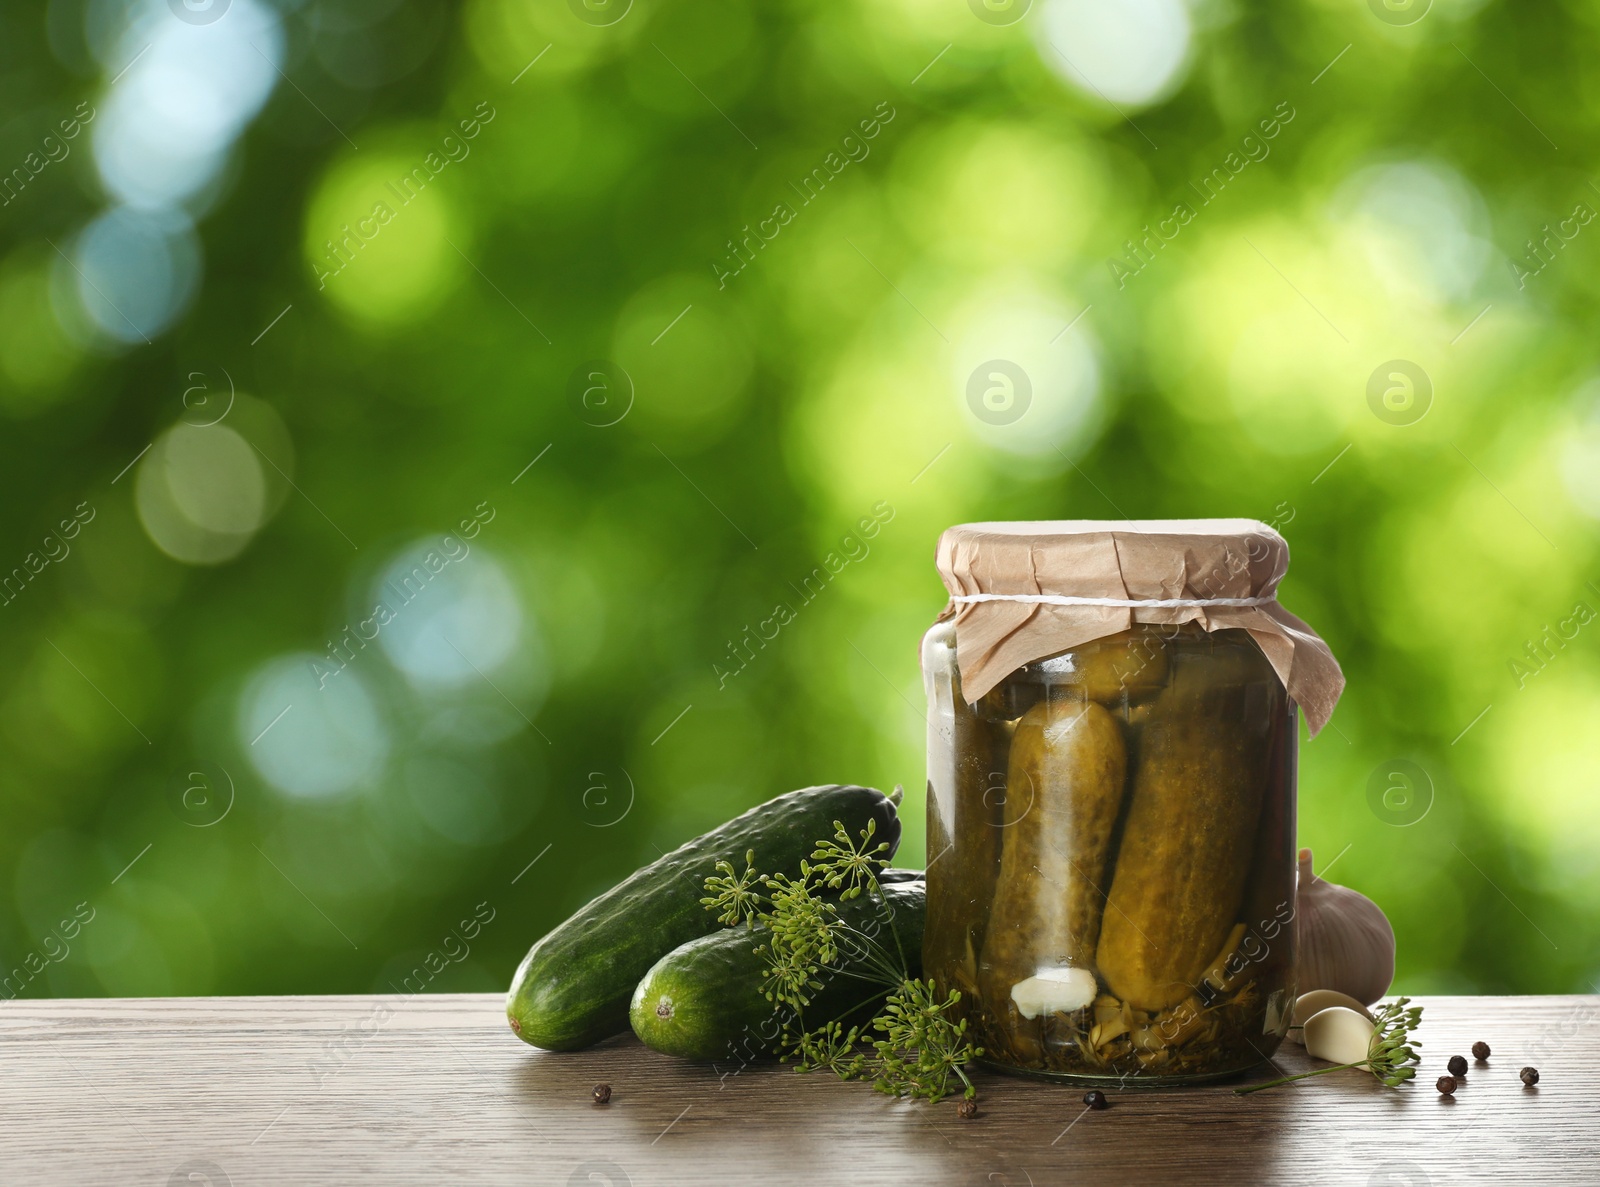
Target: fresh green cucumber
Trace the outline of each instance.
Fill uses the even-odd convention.
[[[599,896],[536,943],[519,966],[507,997],[507,1014],[512,1030],[531,1045],[552,1050],[577,1050],[629,1029],[629,1004],[640,978],[666,953],[721,926],[701,902],[705,880],[723,859],[743,871],[746,853],[753,850],[757,870],[799,877],[800,862],[811,855],[818,841],[832,838],[838,821],[855,837],[873,822],[875,839],[886,843],[891,857],[902,834],[895,801],[874,789],[851,785],[824,785],[789,792],[760,805],[639,870],[611,890]]]
[[[879,871],[877,875],[878,881],[884,885],[912,882],[925,882],[925,871],[899,868],[886,868]]]
[[[765,959],[754,951],[763,941],[765,928],[728,928],[690,941],[661,958],[641,980],[631,1003],[630,1020],[636,1036],[655,1050],[693,1060],[748,1060],[779,1053],[777,1040],[789,1008],[768,1002],[763,996]],[[920,976],[922,938],[926,912],[926,885],[918,880],[882,883],[883,901],[867,894],[837,905],[844,922],[867,933],[887,952],[902,952],[909,975]],[[863,1023],[877,1013],[890,989],[850,974],[852,967],[863,972],[861,960],[850,960],[847,949],[840,965],[822,969],[816,977],[825,983],[805,1011],[805,1025],[812,1029],[834,1019],[849,1024]]]

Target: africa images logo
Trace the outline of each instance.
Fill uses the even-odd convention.
[[[995,426],[1005,426],[1015,423],[1026,414],[1032,399],[1031,381],[1022,367],[1010,360],[997,358],[980,364],[969,377],[966,389],[969,408],[980,421]]]
[[[1369,377],[1366,391],[1369,408],[1376,417],[1388,424],[1399,426],[1411,425],[1422,419],[1432,405],[1433,387],[1430,376],[1417,364],[1407,359],[1392,359],[1378,366]]]

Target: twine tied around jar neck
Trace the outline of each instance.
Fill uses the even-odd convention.
[[[972,594],[952,596],[949,600],[953,603],[1010,602],[1070,606],[1088,606],[1122,608],[1152,607],[1173,608],[1214,607],[1259,607],[1277,602],[1276,595],[1240,598],[1177,599],[1125,599],[1059,596],[1055,595]]]

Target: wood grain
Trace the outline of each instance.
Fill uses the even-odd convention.
[[[893,1101],[864,1086],[768,1066],[690,1065],[650,1052],[628,1037],[568,1055],[534,1051],[509,1033],[498,995],[15,1001],[0,1006],[0,1173],[6,1183],[231,1185],[348,1183],[795,1184],[1342,1184],[1427,1187],[1472,1183],[1600,1183],[1600,997],[1425,997],[1421,1081],[1394,1092],[1351,1070],[1241,1098],[1227,1086],[1113,1093],[1111,1109],[1088,1113],[1075,1089],[994,1075],[980,1075],[980,1116],[962,1122],[952,1101],[933,1106]],[[1432,1088],[1447,1059],[1479,1038],[1495,1050],[1488,1067],[1473,1067],[1454,1101]],[[1287,1072],[1316,1066],[1288,1043],[1275,1060]],[[1537,1090],[1524,1090],[1516,1073],[1530,1062],[1543,1073]],[[602,1081],[614,1088],[609,1106],[591,1104],[591,1090]]]

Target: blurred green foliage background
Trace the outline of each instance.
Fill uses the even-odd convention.
[[[1283,601],[1328,638],[1350,681],[1332,726],[1301,750],[1300,839],[1393,918],[1405,992],[1586,990],[1597,973],[1600,665],[1596,665],[1600,427],[1595,335],[1599,5],[1409,0],[1078,2],[623,0],[172,1],[55,0],[5,9],[0,47],[0,572],[0,956],[9,996],[500,990],[529,943],[596,892],[667,849],[779,790],[828,780],[908,787],[905,864],[921,864],[924,724],[916,642],[944,602],[931,557],[940,528],[977,519],[1253,516],[1276,524],[1294,550]],[[969,397],[969,379],[998,358],[1027,376],[1028,406],[1013,422]]]

